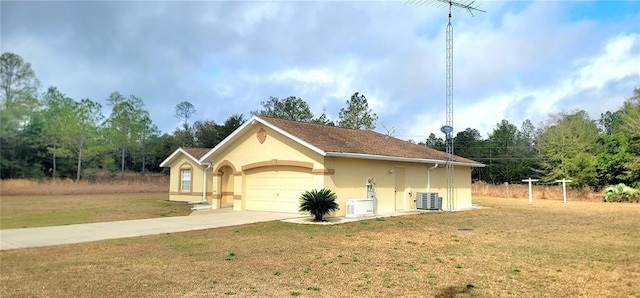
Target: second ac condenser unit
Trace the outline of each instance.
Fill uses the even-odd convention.
[[[418,192],[416,199],[416,208],[426,210],[441,210],[442,202],[442,197],[439,197],[438,193],[434,192]]]

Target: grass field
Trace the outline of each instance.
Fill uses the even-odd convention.
[[[234,297],[489,297],[640,297],[640,204],[625,204],[579,201],[565,205],[555,200],[534,200],[532,207],[523,199],[474,198],[474,202],[491,208],[451,213],[432,213],[362,221],[332,226],[273,222],[225,228],[51,247],[1,251],[0,297],[57,297],[66,296],[89,297]]]
[[[515,184],[490,184],[482,182],[474,182],[472,185],[472,192],[474,197],[518,198],[529,198],[529,189],[527,183]],[[532,198],[535,200],[540,199],[563,200],[563,190],[561,184],[544,184],[539,182],[532,185]],[[595,192],[587,188],[583,189],[572,189],[569,184],[566,189],[567,201],[603,201],[603,192]]]
[[[132,193],[126,194],[117,193],[113,194],[56,195],[26,195],[0,196],[0,229],[31,227],[74,224],[83,223],[172,216],[187,215],[191,213],[189,204],[168,201],[169,193]]]
[[[139,193],[168,193],[169,189],[169,177],[159,174],[141,176],[136,174],[128,173],[124,179],[103,179],[98,182],[91,182],[86,180],[82,180],[78,182],[68,179],[31,180],[27,179],[16,179],[0,180],[0,196],[17,195],[66,195],[89,194]]]

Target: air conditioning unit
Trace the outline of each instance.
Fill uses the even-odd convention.
[[[416,208],[426,210],[441,210],[442,206],[442,197],[439,197],[438,192],[418,192],[416,199]]]
[[[369,216],[373,215],[374,205],[372,199],[346,199],[346,213],[345,217],[353,218],[360,217]]]

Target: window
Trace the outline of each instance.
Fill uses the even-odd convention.
[[[191,169],[181,169],[181,185],[180,190],[183,192],[190,192],[191,190]]]

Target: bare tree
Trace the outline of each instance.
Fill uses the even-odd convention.
[[[196,113],[196,109],[195,108],[191,103],[187,101],[184,101],[180,103],[175,107],[176,112],[175,117],[180,120],[183,127],[188,128],[188,120]]]

